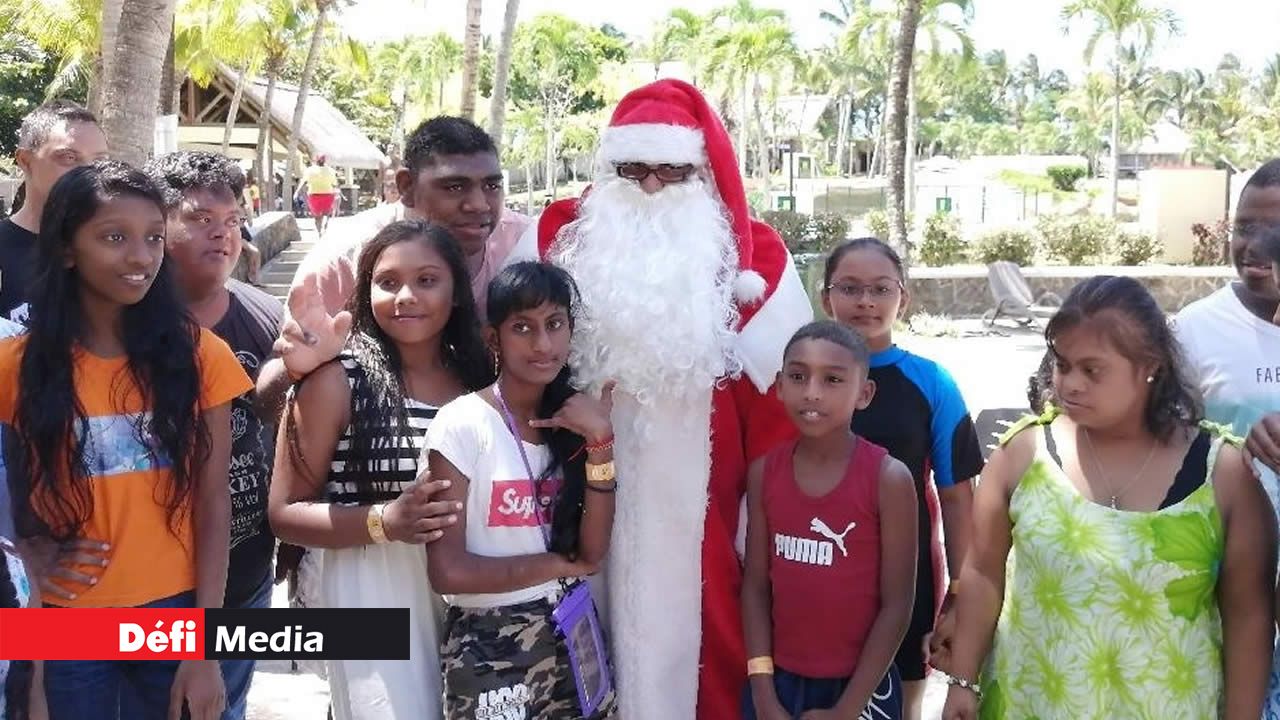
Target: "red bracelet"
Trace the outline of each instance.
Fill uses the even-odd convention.
[[[593,444],[587,443],[584,447],[586,452],[601,452],[612,449],[614,444],[614,436],[610,435],[606,440],[598,444]]]

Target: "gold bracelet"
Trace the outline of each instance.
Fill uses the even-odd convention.
[[[385,508],[385,504],[375,504],[369,508],[366,518],[366,524],[369,535],[372,541],[376,544],[384,544],[388,542],[383,522],[383,512]]]
[[[774,664],[771,656],[758,656],[747,660],[747,673],[749,676],[754,675],[774,675]]]
[[[586,474],[588,483],[593,484],[607,484],[614,481],[616,477],[616,472],[614,463],[611,461],[598,464],[586,463]]]

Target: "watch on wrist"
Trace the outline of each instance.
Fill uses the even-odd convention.
[[[594,484],[606,484],[614,481],[616,477],[614,462],[610,462],[598,464],[586,463],[586,473],[588,482]]]
[[[370,507],[366,517],[366,524],[369,535],[375,544],[386,544],[389,540],[386,535],[383,520],[383,513],[385,508],[385,504],[377,504]]]

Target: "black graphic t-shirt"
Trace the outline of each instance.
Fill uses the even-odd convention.
[[[19,226],[10,219],[0,220],[0,316],[26,326],[29,311],[27,291],[34,268],[37,239],[37,235]]]
[[[250,392],[232,401],[232,445],[229,480],[232,500],[231,544],[225,605],[230,608],[243,606],[271,575],[275,541],[268,524],[266,509],[272,463],[274,438],[273,428],[263,423],[255,412]],[[248,376],[256,381],[259,370],[271,355],[273,342],[278,336],[283,320],[283,307],[279,300],[252,286],[233,279],[226,284],[231,296],[229,310],[211,330],[229,344]]]

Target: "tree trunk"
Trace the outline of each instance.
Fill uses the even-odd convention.
[[[759,74],[754,74],[753,90],[754,104],[754,118],[757,126],[758,142],[758,171],[763,181],[763,189],[766,207],[772,209],[772,205],[770,201],[771,185],[771,163],[772,155],[769,140],[765,128],[760,99],[763,92],[760,81]]]
[[[545,187],[553,200],[555,199],[556,181],[557,176],[555,163],[556,155],[556,143],[553,114],[548,109],[544,122],[546,143],[545,162],[544,166],[546,171]]]
[[[903,0],[900,5],[899,30],[894,49],[891,85],[886,116],[888,139],[887,145],[888,209],[891,242],[901,249],[904,261],[909,262],[910,249],[907,234],[905,170],[907,146],[908,93],[912,71],[916,33],[923,0]]]
[[[1112,193],[1110,214],[1113,219],[1117,217],[1118,211],[1119,166],[1121,108],[1120,107],[1122,86],[1120,59],[1123,48],[1117,35],[1114,53],[1113,67],[1114,86],[1111,135],[1111,187]]]
[[[97,81],[91,84],[89,95],[89,109],[95,114],[101,116],[106,93],[106,87],[110,81],[111,62],[117,46],[118,28],[125,0],[102,0],[102,24],[100,32],[100,45],[97,60]]]
[[[113,55],[129,59],[127,63],[118,63],[108,76],[103,97],[102,130],[111,141],[112,157],[139,166],[148,159],[154,147],[155,120],[160,91],[160,80],[167,44],[172,31],[175,0],[124,0]]]
[[[276,83],[283,60],[269,60],[266,68],[267,82],[264,98],[264,103],[259,119],[258,149],[260,160],[259,182],[263,206],[275,210],[276,189],[274,181],[273,142],[271,127],[271,111]]]
[[[291,202],[293,188],[292,177],[294,173],[298,144],[298,139],[305,113],[306,102],[323,38],[329,4],[326,0],[321,0],[317,5],[318,14],[316,18],[308,51],[299,83],[296,102],[287,143],[287,151],[286,170],[282,179],[282,194],[287,202]]]
[[[181,78],[176,67],[174,28],[171,28],[163,65],[158,106],[158,114],[162,116],[176,114],[179,110],[180,82]],[[194,122],[194,118],[190,119]]]
[[[525,166],[526,172],[526,195],[527,199],[526,206],[526,214],[532,217],[538,214],[534,208],[534,162],[530,159]]]
[[[835,165],[838,174],[844,173],[844,161],[849,132],[849,114],[848,101],[846,96],[842,95],[839,99],[837,112],[839,113],[838,122],[836,155],[835,160]]]
[[[228,111],[227,119],[224,125],[224,133],[221,151],[224,156],[228,153],[233,132],[243,95],[243,91],[246,84],[249,66],[246,61],[237,71],[237,80]]]
[[[915,211],[916,188],[915,183],[915,165],[917,157],[918,112],[916,92],[916,78],[913,66],[909,79],[908,88],[908,116],[906,134],[906,158],[904,164],[905,209],[908,216],[912,215]]]
[[[505,119],[505,109],[513,38],[519,7],[519,0],[507,0],[495,69],[495,76],[490,106],[488,130],[495,143],[501,145],[503,141],[503,131]]]
[[[461,116],[470,119],[474,116],[481,36],[481,26],[482,4],[481,0],[467,0],[466,11],[466,23],[464,39],[463,69],[460,112]]]

